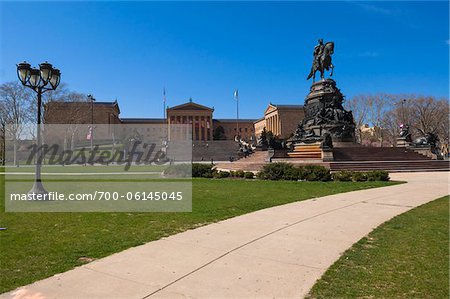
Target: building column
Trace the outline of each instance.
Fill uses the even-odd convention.
[[[274,127],[275,132],[274,135],[277,136],[278,134],[278,116],[276,115],[274,115],[275,129]]]
[[[207,131],[206,120],[206,116],[202,116],[202,130],[203,140],[206,141],[207,141],[208,137],[207,139]]]
[[[208,140],[213,140],[213,126],[212,117],[210,116],[208,116],[209,126],[210,127],[209,130],[210,139]]]
[[[197,116],[194,116],[193,119],[193,126],[194,134],[193,132],[194,138],[194,140],[197,141],[197,132],[196,128],[197,124]]]
[[[201,141],[203,140],[203,136],[202,123],[202,118],[203,118],[202,116],[198,116],[199,120],[199,140]]]
[[[282,127],[281,118],[279,121],[279,133],[280,137],[281,137],[283,133],[282,131]]]
[[[194,123],[193,118],[192,116],[188,116],[188,122],[190,126],[190,133],[189,140],[192,140],[193,142],[193,127]]]
[[[272,121],[272,132],[275,137],[276,132],[275,131],[276,127],[275,116],[273,116],[271,117]]]

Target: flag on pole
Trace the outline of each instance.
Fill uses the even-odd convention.
[[[234,98],[237,99],[238,99],[238,90],[237,88],[234,92]]]

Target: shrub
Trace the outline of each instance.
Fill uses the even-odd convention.
[[[300,167],[296,167],[292,164],[279,162],[281,163],[274,163],[265,165],[262,170],[258,173],[257,177],[260,179],[273,180],[299,180],[303,179],[309,181],[329,181],[331,178],[330,170],[322,166],[312,165],[308,165]]]
[[[254,173],[252,172],[245,172],[244,176],[246,180],[247,179],[253,179],[254,177]]]
[[[278,163],[273,163],[264,165],[262,170],[258,173],[257,177],[260,179],[273,180],[283,180],[291,174],[294,170],[293,171],[294,166],[291,164],[287,163],[277,162]]]
[[[309,181],[327,181],[331,180],[331,175],[330,170],[322,166],[316,165],[306,165],[302,167],[302,174],[301,178],[306,180]]]
[[[286,180],[293,180],[295,181],[303,179],[303,167],[293,167],[291,168],[286,170],[285,174],[283,175],[283,179]]]
[[[192,166],[192,177],[196,177],[211,178],[213,177],[213,172],[214,174],[215,169],[213,164],[207,164],[193,163]]]
[[[234,171],[230,171],[230,176],[232,177],[236,177],[236,172]]]
[[[371,171],[367,172],[367,180],[372,181],[389,181],[390,179],[389,174],[387,171],[381,170],[373,170],[375,171]]]
[[[354,182],[358,182],[367,181],[368,177],[366,172],[353,172],[352,175],[352,179]]]
[[[230,176],[230,172],[226,171],[215,171],[217,172],[213,172],[215,173],[213,174],[215,178],[228,178]]]
[[[235,177],[242,178],[244,178],[245,172],[242,170],[238,170],[236,171],[235,172]]]
[[[333,180],[336,181],[352,181],[352,172],[343,170],[345,171],[340,171],[332,174]]]
[[[192,173],[192,168],[191,164],[178,164],[174,165],[170,165],[163,171],[163,175],[169,177],[190,177]]]

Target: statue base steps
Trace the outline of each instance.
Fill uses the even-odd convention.
[[[397,147],[409,147],[410,145],[410,144],[406,139],[405,137],[398,137],[396,141],[397,143]]]
[[[327,150],[323,149],[320,142],[316,143],[309,144],[299,143],[294,145],[294,149],[292,152],[288,152],[287,155],[291,158],[295,158],[305,160],[315,160],[330,161],[330,152],[332,161],[332,152]]]

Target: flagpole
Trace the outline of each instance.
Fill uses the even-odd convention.
[[[239,130],[239,98],[238,89],[235,90],[236,103],[237,107],[236,105],[236,131],[237,141],[239,141],[239,135],[240,137]]]
[[[163,94],[163,119],[166,119],[166,92],[164,87]]]
[[[237,130],[238,142],[239,140],[240,135],[239,132],[239,96],[237,96]]]

